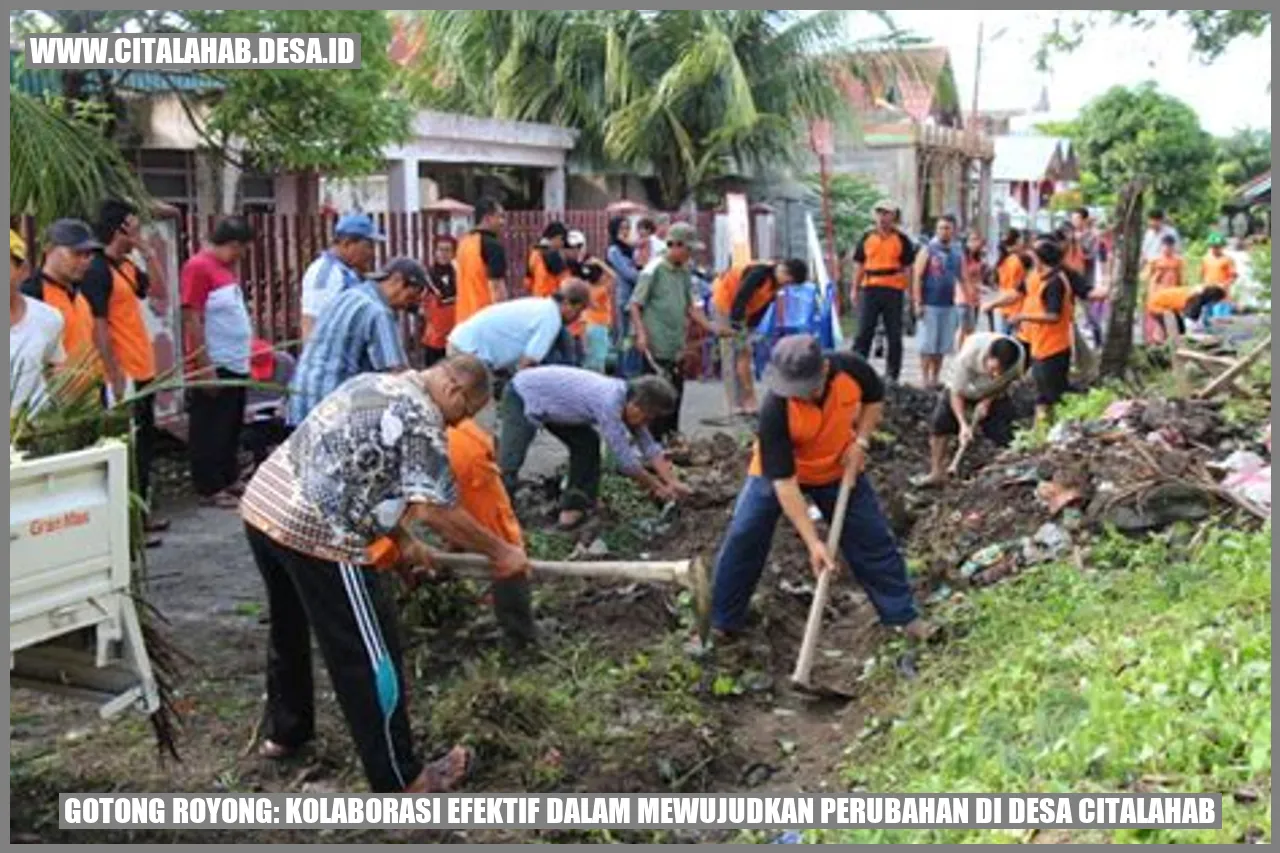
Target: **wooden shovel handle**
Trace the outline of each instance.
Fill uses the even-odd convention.
[[[593,578],[604,577],[643,582],[677,583],[687,586],[690,569],[690,561],[585,561],[579,562],[534,560],[529,562],[534,573],[571,577]],[[432,558],[435,565],[454,570],[465,576],[485,578],[490,577],[490,560],[483,555],[436,552]]]
[[[830,577],[833,572],[825,571],[819,575],[806,625],[802,643],[791,680],[798,685],[808,686],[825,608],[829,597]],[[852,467],[847,467],[843,476],[833,515],[829,522],[827,549],[834,559],[838,559],[840,541],[850,495],[858,476]]]

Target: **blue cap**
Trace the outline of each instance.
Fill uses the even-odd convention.
[[[387,237],[378,231],[370,215],[359,213],[353,213],[342,216],[337,222],[334,232],[336,237],[342,237],[364,239],[376,242],[384,242]]]

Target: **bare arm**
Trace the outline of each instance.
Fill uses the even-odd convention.
[[[94,318],[93,341],[104,366],[106,376],[110,385],[114,398],[113,402],[117,403],[123,398],[126,385],[126,379],[124,373],[115,357],[110,344],[108,322],[105,318]]]
[[[922,287],[924,272],[928,262],[929,253],[926,251],[918,253],[912,270],[911,283],[912,302],[916,310],[919,311],[922,301]]]
[[[823,546],[813,521],[808,514],[808,507],[796,478],[792,477],[784,480],[773,481],[774,490],[785,515],[791,523],[808,549],[812,550]]]
[[[1014,291],[1003,291],[998,294],[986,302],[981,308],[984,312],[996,309],[1016,303],[1022,296]]]
[[[311,335],[315,325],[315,318],[310,315],[304,314],[301,319],[301,338],[303,343],[307,342]]]
[[[500,278],[488,280],[492,301],[496,303],[504,301],[508,298],[508,291],[505,283],[505,279]]]
[[[630,314],[635,335],[635,345],[638,350],[643,353],[648,351],[648,332],[645,326],[642,313],[641,306],[635,302],[634,297],[628,308]]]
[[[197,372],[203,373],[209,369],[210,365],[204,345],[205,338],[204,333],[203,318],[200,312],[188,307],[184,307],[182,313],[186,350]]]

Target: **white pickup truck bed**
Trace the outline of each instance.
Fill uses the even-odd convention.
[[[158,695],[130,588],[128,453],[124,443],[110,441],[89,449],[32,460],[10,458],[10,683],[84,698],[99,703],[102,716],[107,718],[135,705],[148,714],[159,708]]]

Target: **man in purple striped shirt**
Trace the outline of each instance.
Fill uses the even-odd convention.
[[[420,301],[428,279],[425,268],[415,259],[401,258],[392,261],[381,271],[339,293],[324,308],[310,338],[306,342],[290,385],[288,425],[295,428],[321,400],[350,377],[368,372],[384,372],[407,369],[408,365],[397,318],[397,310],[414,310]]]
[[[567,529],[579,526],[598,497],[601,469],[600,438],[615,457],[620,472],[636,481],[660,500],[674,500],[691,492],[678,478],[672,465],[650,433],[650,423],[675,411],[676,392],[669,382],[654,375],[624,381],[579,368],[563,366],[544,366],[519,371],[505,390],[500,406],[501,432],[499,463],[507,490],[513,494],[530,445],[540,427],[544,427],[566,445],[570,453],[569,486],[561,500],[560,526]]]

